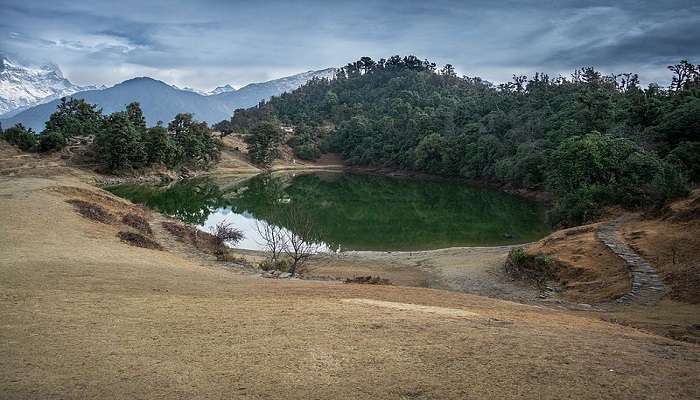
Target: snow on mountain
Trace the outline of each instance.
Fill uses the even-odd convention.
[[[97,105],[106,113],[122,110],[132,101],[139,102],[148,124],[152,125],[159,121],[169,121],[178,113],[186,112],[193,113],[196,119],[212,124],[231,117],[235,109],[253,107],[261,101],[295,90],[313,78],[334,78],[337,70],[331,68],[319,71],[310,71],[295,75],[266,82],[249,84],[238,90],[223,91],[217,94],[202,94],[147,77],[133,78],[108,88],[100,90],[89,90],[73,93],[71,97],[80,98]],[[9,114],[3,115],[0,121],[6,128],[19,122],[40,132],[50,114],[55,111],[59,101],[56,99]]]
[[[211,91],[206,94],[209,95],[215,95],[223,93],[232,92],[233,92],[237,89],[233,88],[230,84],[228,84],[224,86],[220,86]]]
[[[255,83],[247,85],[237,91],[242,91],[251,90],[264,87],[267,90],[273,91],[279,94],[286,92],[291,92],[303,85],[312,79],[316,78],[323,79],[334,79],[337,72],[337,68],[327,68],[327,69],[316,71],[309,71],[290,76],[261,83]]]
[[[47,64],[40,66],[26,66],[0,55],[0,115],[8,117],[32,106],[46,102],[81,91],[93,89],[97,87],[87,87],[75,85],[65,78],[56,64]]]

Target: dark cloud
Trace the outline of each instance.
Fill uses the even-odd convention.
[[[584,65],[598,66],[607,72],[638,71],[646,81],[669,79],[665,66],[681,58],[700,61],[700,8],[695,1],[553,1],[343,1],[207,1],[133,0],[81,2],[60,0],[50,2],[25,0],[1,0],[0,51],[38,62],[53,61],[62,67],[69,78],[79,83],[99,83],[112,84],[136,75],[149,75],[178,85],[208,89],[228,82],[238,86],[254,81],[268,79],[306,70],[341,65],[365,55],[377,58],[398,54],[415,54],[441,64],[451,63],[463,74],[480,76],[493,81],[507,80],[513,73],[530,74],[534,72],[565,73]]]

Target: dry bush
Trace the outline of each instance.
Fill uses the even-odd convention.
[[[233,226],[231,222],[225,221],[220,221],[215,227],[213,234],[218,240],[221,246],[225,246],[226,243],[230,244],[234,246],[244,238],[243,232]]]
[[[164,229],[165,229],[179,240],[186,243],[193,245],[199,249],[210,254],[216,255],[221,253],[221,242],[216,236],[199,230],[194,227],[185,225],[180,223],[166,221],[161,223]]]
[[[152,236],[153,232],[147,220],[143,217],[139,215],[131,213],[127,213],[129,214],[124,215],[122,219],[122,223],[126,225],[136,229],[145,234]]]
[[[101,206],[94,203],[76,199],[67,200],[67,203],[71,204],[80,215],[86,218],[106,224],[112,224],[116,222],[116,217],[104,208]]]
[[[250,263],[243,257],[237,256],[233,254],[227,249],[221,249],[219,252],[215,253],[218,261],[227,262],[243,265],[249,266]]]
[[[292,262],[289,259],[281,258],[275,260],[270,258],[264,260],[258,264],[258,268],[264,271],[273,271],[288,272]]]
[[[150,249],[163,250],[163,247],[157,242],[149,238],[138,233],[125,231],[120,231],[117,236],[124,242],[130,245]]]
[[[382,278],[378,276],[375,277],[371,276],[359,276],[361,277],[348,278],[343,281],[347,284],[351,283],[360,284],[383,285],[391,285],[389,279]]]

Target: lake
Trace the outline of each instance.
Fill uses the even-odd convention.
[[[228,179],[196,178],[164,186],[137,184],[118,185],[105,188],[113,193],[208,231],[220,221],[228,221],[245,233],[245,239],[236,247],[255,250],[263,249],[255,221],[263,221],[286,229],[295,230],[286,217],[291,206],[307,215],[313,226],[313,236],[305,239],[322,245],[324,251],[369,250],[394,251],[423,250],[460,246],[490,246],[525,243],[540,239],[551,232],[544,219],[544,208],[538,204],[495,190],[471,186],[455,181],[413,179],[341,172],[262,174],[247,178],[240,177]]]

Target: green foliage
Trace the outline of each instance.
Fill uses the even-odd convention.
[[[248,145],[248,153],[250,158],[253,163],[266,167],[270,165],[278,155],[278,147],[282,140],[282,133],[278,126],[273,122],[265,121],[254,127],[246,138],[246,142]]]
[[[37,144],[37,140],[36,135],[31,128],[27,129],[20,122],[14,126],[0,132],[0,136],[9,143],[16,146],[23,151],[30,151],[34,149]]]
[[[650,129],[654,133],[654,138],[659,147],[662,152],[670,152],[674,147],[683,142],[700,142],[700,92],[693,95],[689,94],[680,100],[678,104],[671,109],[664,113],[660,120],[659,124]]]
[[[298,158],[304,160],[315,160],[319,158],[321,154],[321,152],[318,146],[312,143],[307,143],[294,147],[294,155]]]
[[[98,135],[103,127],[104,118],[100,109],[97,109],[95,105],[88,103],[81,99],[68,99],[64,97],[61,101],[56,110],[45,124],[44,132],[53,132],[60,133],[63,137],[67,139],[75,136],[79,137],[91,135]]]
[[[558,200],[552,215],[555,219],[571,224],[584,222],[596,216],[604,206],[616,204],[627,206],[642,206],[662,203],[671,198],[685,194],[685,185],[682,174],[674,166],[658,158],[654,153],[643,150],[639,145],[628,139],[595,133],[580,137],[576,136],[566,139],[552,154],[549,161],[550,166],[546,175],[549,188],[558,195]]]
[[[441,135],[434,133],[423,137],[419,142],[415,149],[415,164],[416,168],[433,174],[438,174],[443,173],[449,157],[447,153],[447,144],[445,139]]]
[[[161,125],[147,129],[144,138],[148,164],[157,164],[159,163],[171,168],[176,166],[178,161],[182,159],[182,150],[175,142],[169,134],[166,128]]]
[[[546,282],[555,278],[557,273],[557,265],[551,258],[545,255],[533,255],[529,254],[522,248],[514,248],[509,254],[507,259],[504,265],[506,273],[512,277],[518,279],[534,281],[539,287],[543,286]]]
[[[141,133],[133,123],[128,112],[117,112],[110,115],[107,119],[105,123],[106,128],[97,137],[95,142],[99,153],[110,171],[123,171],[144,166],[147,160],[147,155],[143,137]]]
[[[191,114],[178,114],[165,130],[161,123],[151,128],[146,128],[145,119],[138,103],[130,103],[125,111],[111,114],[104,122],[104,128],[96,138],[95,143],[98,155],[105,163],[108,171],[117,172],[144,167],[149,165],[160,164],[173,168],[182,165],[198,168],[207,166],[210,162],[218,158],[220,149],[218,144],[210,135],[207,123],[194,121]]]
[[[212,124],[212,129],[215,131],[221,132],[222,136],[225,136],[230,134],[234,132],[234,130],[230,120],[223,120],[213,125]]]
[[[681,170],[686,171],[690,180],[694,182],[700,182],[700,141],[694,142],[682,142],[672,151],[667,155],[666,160],[671,163],[678,166]]]
[[[524,267],[527,259],[527,255],[522,247],[518,247],[513,249],[510,253],[509,257],[510,261],[515,268],[520,268]]]
[[[181,150],[179,153],[179,162],[195,166],[202,167],[207,165],[211,162],[217,160],[220,154],[220,148],[218,142],[211,137],[209,129],[206,122],[199,122],[194,120],[192,114],[182,113],[175,116],[175,118],[169,123],[168,130],[172,133],[174,142]]]
[[[62,134],[58,132],[48,132],[44,131],[39,137],[38,151],[43,152],[55,151],[60,150],[66,146],[67,142],[66,138]]]
[[[314,79],[294,92],[283,94],[248,110],[236,110],[230,122],[234,128],[246,133],[263,122],[277,120],[297,127],[295,144],[316,143],[323,151],[339,151],[349,164],[372,165],[498,182],[515,187],[552,190],[576,210],[577,217],[556,213],[566,220],[581,221],[594,214],[594,207],[606,204],[644,205],[679,192],[679,171],[659,159],[659,155],[671,159],[695,180],[698,160],[687,150],[700,141],[700,75],[696,66],[685,61],[670,67],[676,83],[668,90],[652,85],[645,89],[640,88],[638,76],[630,73],[606,76],[592,68],[577,70],[568,78],[537,73],[531,78],[515,76],[512,82],[495,86],[477,77],[457,77],[451,65],[437,71],[435,64],[412,57],[394,57],[376,62],[366,57],[341,69],[334,80]],[[594,131],[606,135],[603,142],[588,139],[576,143]],[[672,186],[664,196],[656,183],[662,181]],[[578,151],[598,158],[587,160],[576,155]],[[612,140],[613,149],[600,148]],[[632,150],[633,156],[621,154]],[[617,138],[628,138],[618,144]],[[608,176],[616,181],[606,183]]]
[[[126,108],[126,113],[134,128],[139,131],[140,134],[145,134],[146,128],[146,123],[145,118],[138,102],[133,102],[128,104]]]

